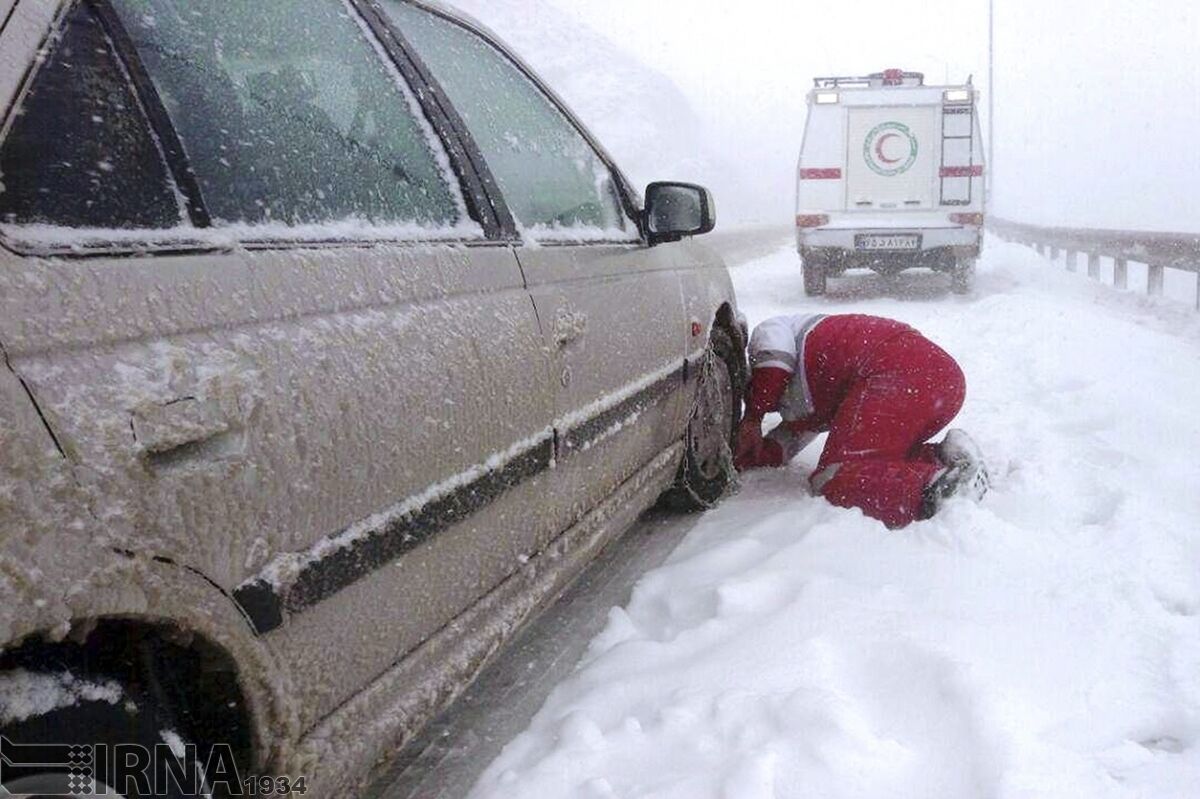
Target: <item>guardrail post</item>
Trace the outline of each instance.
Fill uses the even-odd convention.
[[[1120,258],[1114,259],[1114,286],[1122,291],[1128,289],[1128,264],[1126,259]]]
[[[1162,296],[1164,291],[1164,266],[1151,264],[1148,267],[1148,274],[1147,293],[1152,296]]]
[[[1103,281],[1102,259],[1111,259],[1113,263],[1113,288],[1129,291],[1129,259],[1147,266],[1146,292],[1150,296],[1161,297],[1165,295],[1165,277],[1167,269],[1193,273],[1195,310],[1200,313],[1200,239],[1194,234],[1147,231],[1060,228],[1018,223],[992,217],[988,226],[988,233],[1033,249],[1041,256],[1057,261],[1060,255],[1065,255],[1065,268],[1072,273],[1082,269],[1079,256],[1086,256],[1088,278]]]

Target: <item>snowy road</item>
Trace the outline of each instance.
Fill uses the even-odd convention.
[[[1117,292],[1055,268],[1024,248],[992,242],[972,297],[949,296],[944,278],[916,272],[891,282],[858,275],[832,283],[830,297],[812,301],[802,295],[795,254],[788,247],[734,269],[739,297],[752,322],[796,307],[884,314],[912,323],[958,357],[969,379],[969,399],[958,421],[985,446],[996,486],[983,505],[960,504],[936,519],[894,534],[859,514],[807,497],[804,480],[818,453],[808,450],[787,470],[750,476],[740,494],[697,522],[664,565],[646,574],[532,721],[483,774],[471,799],[581,797],[758,799],[768,797],[878,798],[1193,797],[1200,780],[1200,413],[1200,318],[1186,306]]]

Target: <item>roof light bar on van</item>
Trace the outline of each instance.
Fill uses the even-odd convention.
[[[820,89],[831,89],[845,86],[850,87],[870,87],[903,85],[916,86],[924,86],[924,73],[914,72],[905,72],[901,70],[889,70],[885,72],[873,73],[866,76],[840,76],[814,77],[814,87]]]
[[[824,105],[840,103],[840,95],[836,92],[818,92],[815,99],[817,104]]]
[[[972,101],[972,91],[967,89],[949,89],[944,92],[944,103],[968,103]]]

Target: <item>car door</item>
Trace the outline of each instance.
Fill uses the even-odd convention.
[[[243,0],[116,0],[72,5],[0,142],[0,164],[10,191],[0,192],[0,231],[7,246],[31,254],[0,274],[0,333],[13,368],[30,389],[117,549],[196,568],[241,603],[255,627],[290,669],[300,723],[306,727],[352,695],[512,573],[535,548],[530,520],[552,459],[553,397],[537,319],[511,247],[497,246],[495,221],[465,187],[471,175],[352,7],[337,0],[265,4]]]
[[[634,217],[636,210],[621,177],[568,114],[519,63],[495,44],[458,21],[400,0],[386,0],[381,4],[432,72],[470,131],[497,184],[521,238],[517,253],[536,307],[558,392],[555,408],[559,458],[555,468],[565,491],[551,502],[557,532],[573,522],[683,435],[684,357],[693,329],[684,312],[679,271],[684,250],[671,246],[647,248]]]

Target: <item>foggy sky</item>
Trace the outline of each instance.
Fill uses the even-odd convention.
[[[1017,219],[1092,226],[1200,230],[1200,148],[1200,12],[1192,0],[996,0],[996,127],[993,212]],[[987,3],[983,0],[960,2],[937,0],[908,5],[876,0],[840,4],[805,0],[739,0],[733,3],[692,0],[552,0],[674,80],[691,101],[716,146],[762,183],[762,204],[753,215],[784,220],[791,211],[792,177],[805,115],[804,96],[816,74],[863,74],[891,67],[925,71],[930,82],[961,81],[973,73],[987,105]]]

